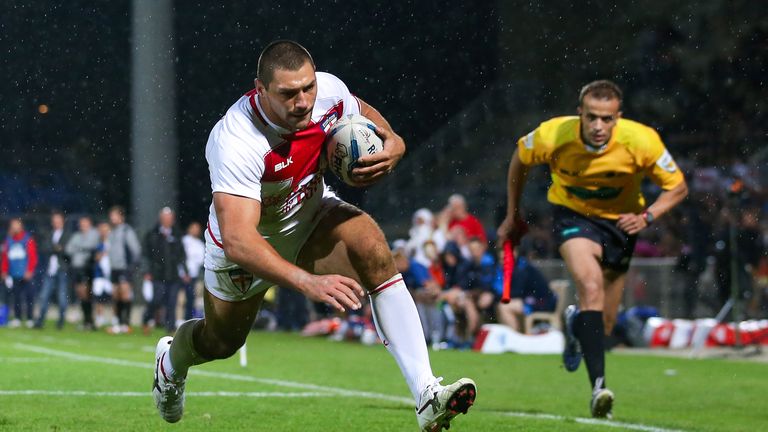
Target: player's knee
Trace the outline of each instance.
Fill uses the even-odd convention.
[[[225,359],[230,357],[234,355],[242,346],[244,342],[240,341],[236,341],[219,340],[217,343],[210,347],[210,351],[208,354],[214,359]]]
[[[394,261],[390,250],[383,236],[372,235],[360,240],[360,244],[355,249],[355,259],[359,262],[364,262],[366,267],[373,271],[380,270],[388,270],[394,267]]]
[[[582,305],[591,309],[596,308],[602,308],[603,297],[604,297],[602,285],[599,280],[592,278],[583,278],[578,281],[578,285],[580,289],[579,295],[581,299]]]
[[[199,353],[209,360],[225,359],[234,355],[245,342],[245,338],[238,337],[234,337],[230,334],[220,334],[220,332],[216,332],[214,333],[209,333],[203,335],[204,342],[201,344],[205,346]]]

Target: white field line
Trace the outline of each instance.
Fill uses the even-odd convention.
[[[603,420],[591,418],[567,417],[558,415],[539,413],[509,412],[499,412],[499,414],[512,417],[537,419],[540,420],[551,420],[560,421],[571,420],[580,424],[596,425],[608,427],[647,432],[684,432],[676,429],[669,429],[651,426],[607,420]]]
[[[29,390],[0,390],[0,396],[58,396],[107,397],[140,397],[149,398],[151,394],[147,391],[137,392],[115,392],[85,391]],[[228,397],[269,398],[304,398],[327,397],[337,397],[338,395],[331,393],[307,392],[240,392],[218,391],[211,391],[207,392],[188,392],[187,395],[197,397]]]
[[[252,377],[253,376],[193,369],[188,372],[192,375],[226,379],[236,381],[253,382],[289,388],[293,388],[321,392],[329,392],[340,396],[357,397],[381,400],[413,405],[413,399],[388,395],[379,393],[360,391],[282,380]],[[62,358],[78,361],[93,362],[128,367],[133,367],[154,370],[154,365],[149,362],[140,362],[86,355],[51,349],[40,346],[19,343],[13,345],[19,349]]]
[[[310,390],[323,394],[331,393],[331,395],[367,398],[413,405],[413,401],[409,398],[394,396],[372,392],[358,391],[283,380],[260,378],[237,374],[198,370],[192,369],[189,373],[194,375],[225,379],[237,381],[253,382],[291,388]],[[551,414],[542,414],[519,412],[495,412],[498,414],[513,417],[555,421],[562,421],[571,420],[577,423],[639,431],[644,432],[682,432],[684,431],[638,424],[588,418],[570,417]],[[40,346],[17,343],[13,347],[24,350],[77,361],[92,362],[121,366],[148,369],[155,369],[152,364],[148,363],[79,354],[47,348]]]
[[[53,360],[49,357],[0,357],[0,363],[30,363],[47,362]]]

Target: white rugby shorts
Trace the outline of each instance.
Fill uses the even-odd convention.
[[[275,283],[260,278],[235,265],[231,268],[216,270],[204,269],[204,286],[215,297],[228,302],[235,302],[245,300],[276,285]],[[299,254],[304,245],[320,222],[330,210],[345,202],[333,194],[327,194],[323,198],[319,209],[311,220],[302,224],[295,230],[289,233],[265,237],[269,244],[285,259],[295,264]]]

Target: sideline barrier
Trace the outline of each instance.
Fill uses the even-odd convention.
[[[561,353],[564,345],[564,338],[563,333],[557,330],[551,330],[546,333],[534,335],[528,335],[517,332],[507,326],[498,324],[484,324],[477,336],[473,349],[475,351],[488,354],[498,354],[508,352],[512,352],[522,354],[557,354]]]

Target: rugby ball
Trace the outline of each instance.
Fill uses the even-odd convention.
[[[377,153],[383,150],[383,142],[375,131],[376,125],[366,117],[356,114],[352,114],[339,119],[329,130],[326,141],[326,151],[330,170],[345,183],[354,186],[358,185],[352,178],[352,170],[357,166],[357,162],[360,157]]]

